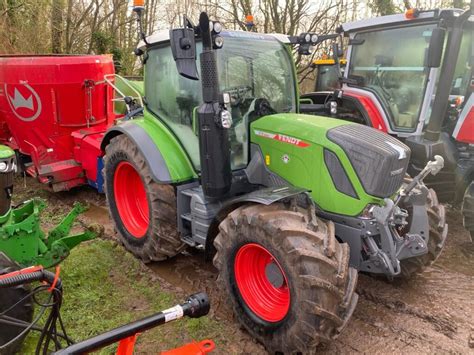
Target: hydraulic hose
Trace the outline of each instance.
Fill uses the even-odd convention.
[[[37,267],[33,267],[31,268],[23,269],[9,274],[1,275],[0,278],[0,288],[8,288],[30,283],[35,282],[45,281],[49,284],[53,284],[55,282],[55,287],[56,289],[62,289],[62,282],[58,277],[55,281],[55,274],[47,270]]]

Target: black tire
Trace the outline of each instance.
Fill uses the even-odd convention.
[[[214,258],[214,264],[219,271],[218,282],[230,295],[231,302],[236,316],[250,334],[264,344],[268,351],[288,353],[300,352],[305,353],[312,352],[320,342],[328,342],[335,338],[346,325],[354,310],[358,299],[355,289],[358,275],[356,270],[349,267],[349,245],[336,242],[333,223],[317,219],[314,213],[300,208],[292,209],[280,202],[269,206],[259,205],[247,205],[240,207],[229,214],[219,226],[220,232],[214,242],[217,252]],[[251,245],[262,247],[274,257],[287,282],[290,297],[289,308],[281,320],[267,321],[254,312],[242,296],[240,289],[236,281],[236,257],[241,250]]]
[[[466,229],[470,232],[471,238],[474,242],[474,182],[471,182],[467,188],[464,195],[463,200],[462,206],[463,224]]]
[[[23,285],[0,290],[0,314],[28,295],[30,291],[28,287]],[[6,315],[29,323],[32,321],[33,313],[33,306],[30,299],[26,299],[25,301],[11,310]],[[0,322],[0,346],[5,344],[21,333],[22,328],[6,325]],[[0,252],[0,275],[12,272],[19,269],[18,265],[12,261],[4,254]],[[14,354],[20,350],[24,337],[23,336],[4,349],[0,350],[0,354]]]
[[[428,193],[426,205],[428,211],[429,228],[428,249],[428,253],[421,256],[400,260],[401,271],[399,278],[407,279],[415,274],[422,273],[425,269],[433,264],[439,257],[444,247],[448,231],[448,226],[446,222],[445,210],[444,206],[439,203],[436,193],[433,189],[428,189]],[[409,182],[410,178],[406,178],[405,183]]]
[[[153,261],[161,261],[175,256],[185,248],[177,230],[177,224],[176,197],[174,187],[170,185],[156,183],[153,179],[149,168],[143,155],[133,142],[125,135],[119,135],[111,140],[110,144],[106,148],[106,154],[104,158],[104,187],[111,216],[113,220],[121,242],[132,254],[146,263]],[[131,166],[138,175],[146,195],[145,207],[148,211],[141,214],[148,216],[144,234],[138,237],[130,232],[120,215],[114,187],[117,169],[121,163]],[[130,186],[125,193],[135,197],[138,193],[136,186]]]

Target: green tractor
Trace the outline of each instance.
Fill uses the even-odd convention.
[[[358,297],[355,293],[358,271],[395,278],[411,276],[433,263],[443,248],[447,232],[443,207],[438,204],[435,194],[423,185],[423,178],[442,169],[442,159],[430,162],[414,180],[404,181],[411,151],[399,141],[372,128],[334,119],[299,114],[297,81],[291,53],[291,44],[303,48],[321,39],[310,33],[295,37],[223,30],[220,22],[211,22],[203,12],[196,27],[187,18],[185,27],[143,36],[136,52],[144,63],[144,86],[116,77],[112,84],[138,94],[122,98],[129,111],[108,131],[101,144],[105,152],[103,175],[109,209],[122,243],[131,253],[145,262],[164,260],[173,257],[188,247],[204,249],[213,259],[219,273],[218,280],[226,291],[241,324],[271,352],[312,352],[318,343],[331,341],[343,330],[355,309]],[[140,20],[143,7],[134,7]]]

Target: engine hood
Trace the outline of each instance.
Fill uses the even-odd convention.
[[[368,203],[381,203],[381,199],[392,196],[401,187],[410,156],[410,149],[398,140],[373,128],[340,120],[318,116],[288,113],[262,117],[252,123],[250,128],[251,142],[257,144],[264,155],[267,168],[286,180],[293,185],[311,190],[314,199],[323,209],[333,212],[354,215],[362,211]]]
[[[330,129],[344,125],[353,124],[346,121],[320,116],[290,113],[282,113],[262,117],[255,121],[251,125],[252,135],[261,136],[271,138],[264,132],[270,132],[273,134],[272,139],[279,140],[286,143],[297,145],[320,144],[326,141],[326,134]]]

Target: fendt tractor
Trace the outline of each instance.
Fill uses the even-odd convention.
[[[188,247],[203,249],[214,258],[219,282],[226,291],[240,323],[271,352],[312,352],[319,343],[333,340],[347,324],[357,304],[356,286],[358,271],[395,278],[411,276],[433,263],[443,248],[447,233],[444,209],[422,181],[427,175],[436,173],[443,167],[443,158],[435,157],[413,180],[405,181],[411,150],[398,140],[375,129],[342,120],[300,114],[296,73],[292,56],[292,45],[304,50],[324,39],[308,32],[296,37],[223,30],[220,22],[213,22],[202,12],[197,27],[186,18],[184,27],[143,37],[136,51],[144,65],[144,82],[133,82],[113,75],[110,57],[59,57],[61,65],[50,66],[50,75],[35,76],[34,63],[43,59],[22,60],[10,82],[2,82],[1,112],[13,138],[5,140],[19,147],[19,156],[31,155],[32,160],[24,168],[57,190],[87,183],[105,191],[112,219],[125,248],[145,262],[164,260],[173,257]],[[7,63],[0,66],[0,81],[8,74]],[[140,24],[144,7],[134,6]],[[29,134],[31,139],[25,144],[19,140],[21,134]],[[29,124],[44,128],[39,131],[26,130]],[[17,122],[27,131],[18,132]],[[64,64],[78,60],[78,66]],[[58,89],[62,80],[64,91]]]
[[[332,92],[316,92],[303,95],[302,112],[339,118],[371,126],[399,138],[411,148],[412,153],[409,174],[415,175],[422,169],[425,163],[436,155],[444,156],[446,167],[435,179],[429,177],[425,183],[437,192],[440,201],[461,204],[465,227],[474,235],[474,98],[472,94],[474,86],[474,40],[473,36],[474,20],[471,10],[450,9],[421,11],[413,9],[404,14],[392,15],[344,24],[341,29],[348,42],[347,61],[341,82],[343,87]],[[335,64],[333,72],[338,70]]]

